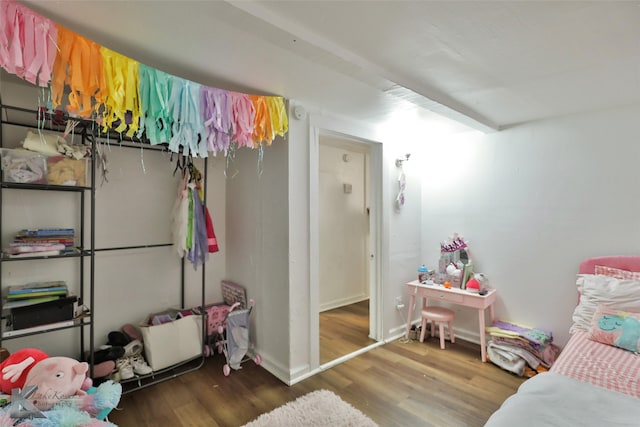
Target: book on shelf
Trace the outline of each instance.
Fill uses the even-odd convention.
[[[19,231],[15,236],[73,236],[75,233],[74,229],[70,228],[40,228],[36,229],[24,229]]]
[[[30,293],[67,290],[67,285],[65,281],[46,281],[42,282],[34,282],[23,285],[13,286],[8,286],[8,294],[11,295],[29,294]]]
[[[12,243],[9,245],[38,245],[52,243],[56,244],[61,243],[67,246],[73,246],[74,240],[74,236],[15,236]]]
[[[17,300],[35,298],[39,297],[56,296],[66,296],[68,292],[66,288],[65,289],[44,291],[35,292],[18,294],[8,294],[6,297],[7,300]]]
[[[61,251],[68,247],[61,243],[53,243],[31,244],[24,245],[19,243],[10,243],[9,247],[5,251],[11,254],[22,253],[35,253],[39,252],[56,250]]]
[[[7,252],[3,252],[3,256],[10,258],[17,258],[40,257],[44,257],[62,255],[69,255],[80,254],[80,250],[74,247],[72,248],[67,248],[63,250],[56,250],[36,252],[25,252],[13,254]]]
[[[63,295],[53,295],[55,296],[35,297],[23,299],[7,300],[6,299],[2,307],[3,310],[7,310],[15,308],[30,306],[57,300],[64,297]]]

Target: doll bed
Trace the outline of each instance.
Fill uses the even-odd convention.
[[[590,283],[613,283],[613,279],[594,276],[596,265],[626,271],[623,278],[628,291],[624,297],[620,297],[622,286],[603,286],[600,292],[595,286],[580,288],[585,291],[574,313],[574,323],[570,340],[549,372],[538,374],[521,385],[516,394],[508,398],[486,423],[485,427],[522,426],[638,426],[640,418],[640,356],[636,353],[592,340],[589,331],[580,329],[580,323],[586,321],[591,322],[588,311],[579,311],[593,302],[615,307],[628,312],[640,312],[640,275],[628,272],[640,272],[640,256],[600,257],[587,260],[580,265],[578,280],[579,284],[582,277]]]

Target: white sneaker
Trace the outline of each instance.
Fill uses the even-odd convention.
[[[116,360],[116,368],[119,374],[121,380],[126,380],[135,377],[132,364],[130,357],[123,357]]]
[[[136,355],[141,353],[143,349],[143,345],[141,341],[137,340],[132,341],[126,345],[124,347],[125,352],[124,357],[132,357]]]
[[[133,368],[133,372],[138,375],[145,375],[149,374],[153,372],[152,368],[149,366],[140,353],[139,353],[131,357],[131,364]]]

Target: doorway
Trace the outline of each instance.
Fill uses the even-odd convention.
[[[371,270],[372,252],[370,235],[371,223],[371,148],[369,144],[351,140],[341,136],[320,134],[318,157],[318,255],[318,294],[320,354],[319,364],[326,364],[375,343],[371,330]]]

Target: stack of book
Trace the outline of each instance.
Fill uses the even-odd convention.
[[[66,297],[68,294],[68,288],[66,282],[62,281],[49,281],[45,282],[37,282],[19,286],[9,286],[5,301],[3,305],[3,309],[10,309],[40,304]]]
[[[59,255],[73,253],[77,250],[74,247],[74,229],[60,228],[44,228],[40,229],[24,229],[18,232],[8,247],[4,249],[4,253],[10,257],[47,256]]]
[[[58,322],[65,322],[69,325],[73,324],[74,310],[74,304],[77,300],[76,296],[69,296],[67,284],[63,281],[52,281],[48,282],[38,282],[20,286],[9,286],[2,307],[8,322],[2,335],[11,336],[15,333],[25,333],[39,330],[41,325],[48,325]]]

